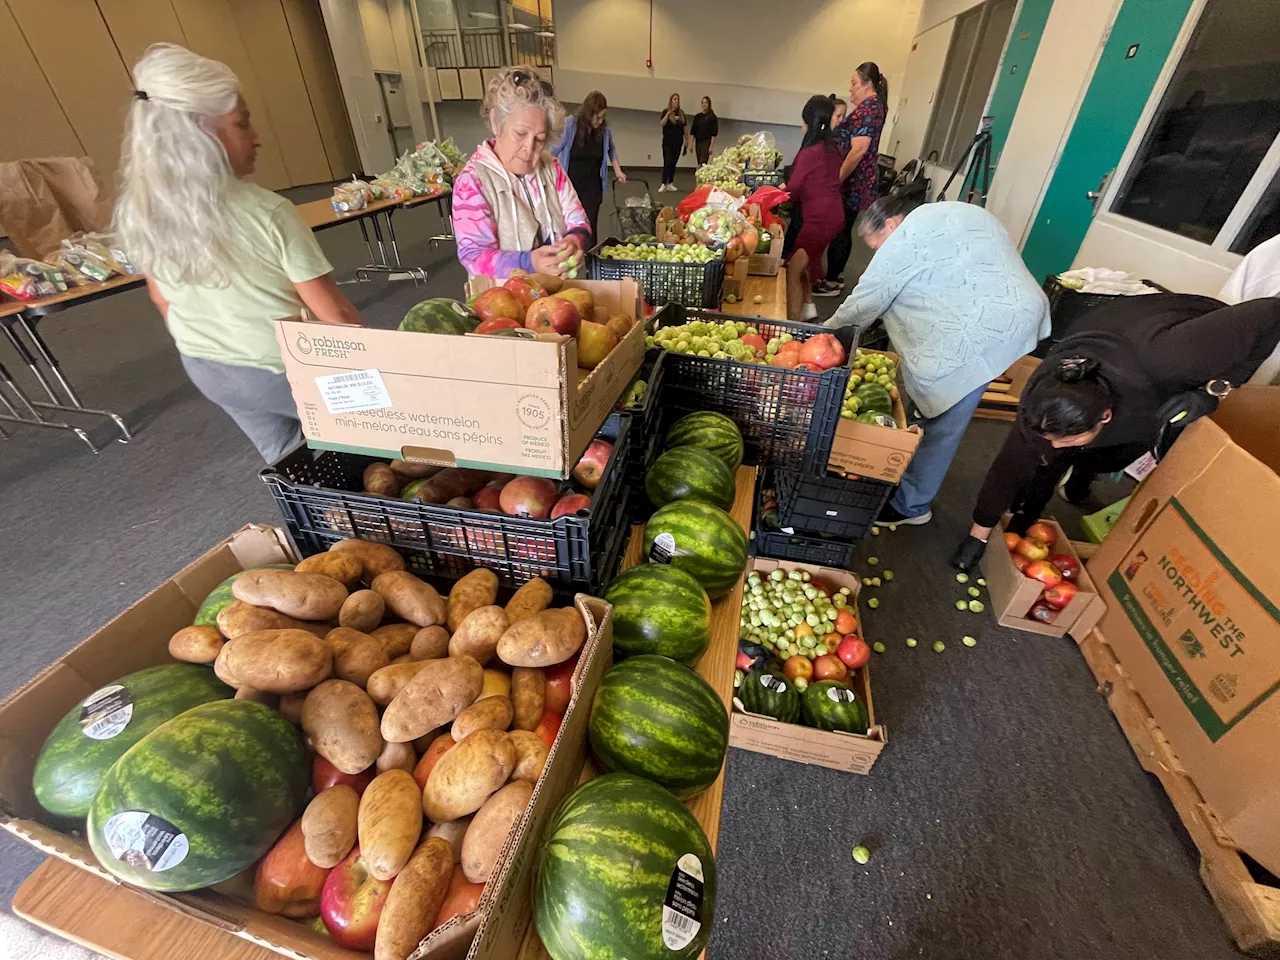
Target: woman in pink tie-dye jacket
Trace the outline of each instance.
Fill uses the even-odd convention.
[[[579,264],[592,234],[585,211],[563,167],[543,149],[549,136],[563,124],[564,110],[554,97],[551,86],[530,69],[517,67],[501,70],[489,81],[483,107],[495,139],[481,142],[453,184],[453,225],[459,259],[470,276],[485,275],[505,279],[513,269],[558,275],[565,273],[567,260],[576,256]]]

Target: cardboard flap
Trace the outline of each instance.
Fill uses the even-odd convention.
[[[1246,385],[1235,389],[1225,398],[1210,419],[1229,435],[1233,443],[1263,463],[1273,472],[1280,472],[1280,387]]]

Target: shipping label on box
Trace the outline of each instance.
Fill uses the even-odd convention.
[[[1107,581],[1118,604],[1206,736],[1215,742],[1280,688],[1280,611],[1231,562],[1176,497],[1168,501]]]

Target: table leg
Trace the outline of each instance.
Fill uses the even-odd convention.
[[[70,424],[57,421],[48,421],[43,418],[13,379],[4,365],[0,363],[0,385],[7,387],[22,406],[30,413],[30,417],[23,417],[2,389],[0,389],[0,403],[8,414],[0,413],[0,421],[10,422],[45,428],[70,431],[76,434],[90,449],[96,455],[99,451],[85,431]],[[0,428],[0,437],[7,439],[10,435]]]
[[[436,201],[442,217],[451,229],[452,215],[452,202],[451,193],[443,195]],[[453,242],[455,238],[454,234],[450,231],[440,235],[430,237],[428,242],[433,245],[443,242]]]
[[[364,241],[365,242],[369,257],[371,263],[374,262],[375,256],[364,217],[360,217],[357,221],[360,227]]]

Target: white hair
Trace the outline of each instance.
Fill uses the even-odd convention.
[[[234,269],[236,247],[223,196],[235,177],[225,150],[215,133],[216,118],[235,110],[240,92],[239,80],[229,67],[173,44],[161,43],[150,46],[133,69],[135,96],[128,113],[122,146],[121,186],[114,214],[114,229],[126,251],[142,271],[173,283],[226,286]]]
[[[535,69],[528,67],[505,67],[495,72],[487,86],[481,109],[482,116],[488,121],[495,136],[499,135],[511,115],[523,107],[535,107],[543,111],[549,137],[562,129],[565,116],[564,108],[555,97],[550,84],[542,79]]]

